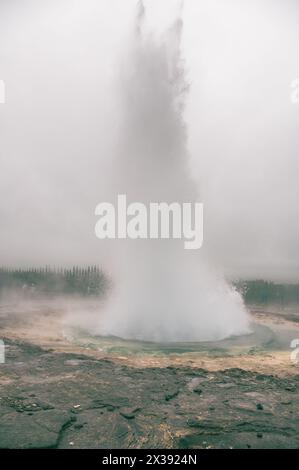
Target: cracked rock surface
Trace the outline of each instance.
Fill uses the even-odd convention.
[[[139,368],[117,363],[106,359],[96,359],[77,354],[58,353],[26,343],[7,339],[6,363],[0,366],[0,448],[225,448],[299,448],[299,398],[298,394],[299,376],[281,378],[238,369],[210,372],[198,368],[184,367]]]

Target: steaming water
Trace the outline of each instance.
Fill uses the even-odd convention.
[[[248,332],[248,318],[241,298],[209,264],[201,250],[183,250],[183,240],[114,240],[108,268],[115,267],[112,273],[114,287],[101,315],[95,332],[104,335],[112,335],[129,339],[133,338],[150,341],[197,341],[216,340]],[[146,19],[143,4],[139,2],[134,37],[130,44],[120,88],[123,113],[123,124],[120,134],[114,176],[110,182],[118,194],[126,194],[128,202],[191,202],[200,201],[195,185],[190,176],[186,138],[186,128],[182,116],[186,94],[188,90],[184,74],[184,65],[180,51],[180,44],[183,24],[181,18],[177,19],[171,28],[160,37],[156,37],[147,31]]]
[[[189,353],[203,353],[212,356],[235,356],[245,354],[250,354],[254,351],[270,351],[284,349],[288,351],[290,340],[285,341],[281,334],[278,336],[267,326],[251,323],[252,333],[241,336],[232,336],[226,339],[215,341],[190,341],[186,342],[180,341],[165,342],[141,341],[134,339],[125,339],[114,336],[99,336],[86,334],[86,329],[67,326],[64,330],[64,337],[69,341],[81,347],[109,353],[129,355],[148,355],[159,356],[175,354],[177,355]],[[294,330],[286,331],[292,339],[294,335]]]

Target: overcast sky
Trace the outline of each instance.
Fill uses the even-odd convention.
[[[134,20],[136,1],[130,0],[0,0],[0,78],[6,83],[6,104],[0,104],[0,264],[20,265],[100,263],[103,255],[100,245],[94,234],[94,209],[103,199],[107,173],[118,136],[121,100],[119,82],[122,68],[126,67],[126,55]],[[299,5],[297,0],[185,0],[183,12],[184,27],[182,44],[190,88],[185,115],[191,161],[190,170],[198,185],[205,208],[204,246],[210,257],[230,276],[257,277],[299,281],[299,224],[298,211],[299,189],[299,105],[291,103],[291,82],[299,76]],[[146,0],[150,26],[157,34],[169,27],[179,10],[179,1],[163,0]]]

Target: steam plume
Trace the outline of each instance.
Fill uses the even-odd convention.
[[[233,334],[241,334],[248,331],[248,320],[241,298],[209,265],[202,254],[183,250],[182,241],[174,240],[120,240],[114,242],[112,255],[116,270],[114,274],[115,286],[110,298],[107,302],[98,330],[102,334],[111,334],[127,338],[161,341],[192,341],[221,339]],[[187,202],[198,200],[197,188],[189,173],[186,129],[183,118],[185,99],[188,89],[180,47],[183,23],[180,15],[163,37],[157,38],[146,31],[146,17],[143,3],[139,1],[136,19],[134,40],[131,45],[130,55],[125,67],[126,75],[122,77],[121,94],[123,101],[123,125],[115,168],[116,177],[113,183],[118,193],[125,193],[130,202],[140,201],[146,204],[152,201]]]

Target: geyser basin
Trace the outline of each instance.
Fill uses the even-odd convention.
[[[239,354],[253,352],[258,349],[268,349],[275,346],[276,342],[275,335],[269,327],[253,323],[251,325],[252,333],[240,336],[234,336],[220,341],[202,342],[156,342],[132,340],[128,340],[113,336],[90,335],[87,331],[80,328],[69,328],[65,330],[65,335],[67,339],[78,346],[108,353],[123,354],[128,355],[132,354],[149,355],[163,355],[174,354],[197,353],[206,353],[214,355]]]

